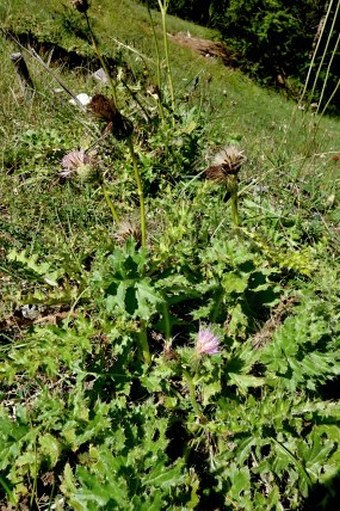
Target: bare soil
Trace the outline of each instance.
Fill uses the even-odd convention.
[[[179,32],[175,34],[168,34],[171,40],[175,42],[184,47],[190,48],[195,52],[207,58],[215,58],[220,60],[227,66],[236,67],[236,57],[234,53],[229,49],[221,42],[216,42],[214,41],[192,36],[188,33]]]

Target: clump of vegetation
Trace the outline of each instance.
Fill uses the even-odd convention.
[[[52,59],[19,45],[31,71],[34,94],[28,99],[15,84],[10,59],[3,59],[6,96],[1,109],[4,142],[1,150],[0,269],[1,294],[0,321],[0,503],[5,509],[146,510],[259,510],[308,509],[329,509],[334,505],[339,462],[339,411],[335,389],[339,371],[336,240],[337,228],[335,185],[337,121],[309,114],[253,85],[242,75],[176,47],[178,65],[171,58],[174,49],[167,37],[167,28],[182,23],[167,16],[168,2],[160,2],[161,17],[128,1],[110,19],[109,0],[98,6],[86,1],[74,0],[64,7],[46,1],[35,22],[44,31],[52,13],[57,25],[69,14],[73,21],[61,35],[58,44],[80,37],[71,31],[78,24],[87,30],[86,51],[101,67],[100,82],[90,72],[52,67]],[[25,22],[25,9],[18,0],[3,18],[9,39],[2,41],[1,51],[6,57],[18,43],[10,23],[22,8],[21,24]],[[103,28],[116,22],[115,67],[111,69],[107,56],[110,37]],[[121,41],[117,36],[124,27],[119,16],[127,17],[133,7],[138,21],[132,18],[128,38]],[[131,43],[141,26],[149,33],[148,51]],[[79,93],[87,94],[87,106],[81,104]]]

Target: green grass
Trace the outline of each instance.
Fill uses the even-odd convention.
[[[9,57],[17,48],[12,39],[1,39],[0,168],[0,480],[0,503],[10,509],[140,510],[147,509],[247,510],[332,509],[339,465],[339,411],[336,384],[339,372],[338,261],[339,222],[337,184],[340,126],[338,118],[319,117],[297,109],[296,104],[274,91],[261,88],[240,72],[169,42],[176,103],[174,118],[171,114],[159,15],[153,12],[162,58],[163,122],[155,99],[146,91],[156,80],[156,52],[147,10],[132,0],[92,2],[89,15],[102,52],[118,61],[118,107],[134,124],[133,141],[143,182],[147,220],[147,248],[143,251],[133,239],[123,240],[122,227],[116,225],[102,191],[103,181],[120,218],[138,225],[139,194],[135,186],[133,164],[127,144],[108,136],[96,146],[100,180],[60,179],[61,159],[72,150],[89,146],[100,136],[100,125],[89,115],[72,106],[55,77],[76,94],[80,92],[111,94],[107,87],[94,82],[87,69],[69,69],[60,62],[52,63],[49,73],[31,55],[24,53],[35,87],[33,99],[25,100]],[[84,19],[65,2],[11,0],[0,4],[1,28],[19,33],[31,31],[40,42],[51,42],[95,59]],[[238,144],[248,157],[239,174],[240,229],[232,224],[229,190],[201,175],[218,149],[229,144]],[[207,324],[220,341],[220,354],[200,358],[194,345],[199,331]],[[169,16],[168,32],[189,31],[194,36],[217,39],[214,32]],[[138,98],[136,103],[124,85],[124,81]]]

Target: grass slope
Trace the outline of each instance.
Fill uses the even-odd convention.
[[[143,182],[147,215],[147,250],[141,250],[129,237],[138,217],[139,196],[135,184],[133,163],[127,144],[109,135],[96,146],[101,179],[60,179],[61,158],[72,149],[90,146],[102,133],[92,117],[72,105],[56,78],[74,92],[110,94],[109,88],[93,79],[90,72],[98,66],[85,21],[67,2],[4,0],[0,7],[0,22],[5,34],[31,34],[45,61],[52,62],[49,73],[30,54],[24,53],[35,87],[32,99],[25,99],[9,56],[19,48],[8,36],[0,41],[1,82],[0,127],[2,133],[0,189],[0,499],[5,509],[139,509],[263,510],[302,509],[333,509],[339,462],[339,411],[335,381],[339,373],[338,314],[338,253],[339,221],[336,172],[339,165],[339,119],[313,116],[274,91],[262,89],[238,71],[169,41],[176,102],[175,117],[171,112],[159,14],[153,13],[162,59],[163,121],[150,87],[155,86],[157,57],[147,9],[133,1],[92,1],[89,13],[102,53],[116,60],[118,107],[134,124],[134,145]],[[230,189],[203,179],[202,173],[218,149],[229,144],[238,145],[248,157],[239,175],[240,229],[232,225],[230,211]],[[221,345],[219,355],[197,357],[197,331],[210,324]],[[168,32],[189,31],[194,37],[217,38],[214,32],[168,16]],[[59,49],[86,56],[82,66],[68,67]],[[107,194],[124,224],[117,226],[108,207]]]

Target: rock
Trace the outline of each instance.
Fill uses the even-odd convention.
[[[103,68],[99,68],[98,70],[94,72],[91,76],[96,80],[104,84],[108,83],[108,78]]]
[[[86,106],[91,102],[92,98],[85,93],[81,93],[76,96],[76,97],[78,101],[82,106]],[[76,100],[72,98],[73,99],[69,100],[69,103],[73,105],[77,105],[77,104]]]

